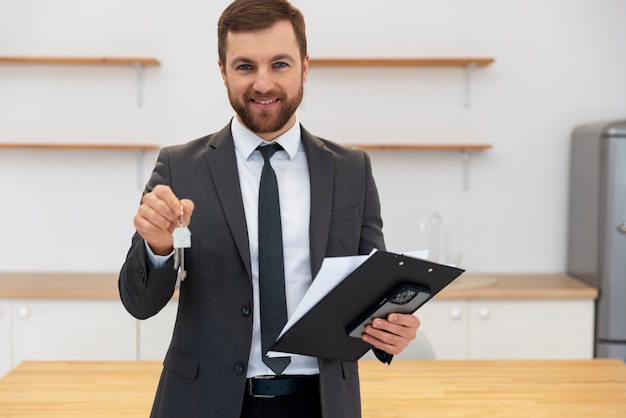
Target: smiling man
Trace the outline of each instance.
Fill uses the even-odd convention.
[[[296,117],[295,113],[302,100],[304,83],[308,68],[308,55],[301,56],[294,30],[290,21],[283,20],[277,22],[268,28],[250,32],[228,32],[226,36],[225,54],[220,54],[220,68],[228,94],[229,100],[239,119],[247,128],[267,141],[271,141],[295,125]]]
[[[236,116],[220,131],[184,144],[162,149],[134,220],[136,231],[119,277],[120,298],[131,315],[141,319],[156,315],[171,298],[180,278],[179,306],[176,323],[152,410],[151,417],[280,417],[351,418],[361,416],[357,363],[298,355],[269,358],[266,349],[301,300],[321,266],[324,257],[366,254],[375,248],[384,249],[379,199],[367,154],[312,135],[300,125],[296,111],[301,102],[309,64],[303,15],[286,0],[236,0],[225,9],[218,23],[218,50],[220,71]],[[420,324],[414,315],[394,314],[375,320],[362,336],[382,362],[388,362],[408,345]],[[192,246],[184,250],[185,277],[176,274],[172,232],[182,223],[194,232]]]

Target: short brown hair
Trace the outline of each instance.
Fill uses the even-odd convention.
[[[284,0],[234,0],[223,12],[218,21],[218,56],[222,64],[226,65],[226,36],[230,32],[252,31],[266,29],[270,27],[279,20],[287,20],[292,24],[300,50],[301,59],[303,60],[307,53],[307,45],[304,18],[300,10],[291,5],[290,1]]]

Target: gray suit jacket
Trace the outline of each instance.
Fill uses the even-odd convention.
[[[178,197],[194,200],[195,207],[190,226],[193,246],[186,251],[185,264],[188,274],[180,287],[178,313],[171,343],[166,356],[151,416],[156,417],[198,417],[239,418],[243,397],[252,331],[252,297],[251,265],[246,224],[230,124],[219,132],[181,145],[162,148],[153,173],[146,187],[147,192],[159,184],[169,185]],[[362,150],[350,149],[312,135],[302,128],[302,139],[309,166],[311,190],[310,239],[311,266],[314,277],[319,270],[324,257],[368,254],[373,248],[384,249],[378,193],[372,176],[369,158]],[[158,313],[170,300],[175,290],[176,277],[172,260],[163,268],[152,271],[147,263],[143,239],[136,233],[119,277],[119,291],[124,306],[135,318],[146,319]],[[357,363],[319,358],[320,384],[323,415],[329,418],[352,418],[361,416]]]

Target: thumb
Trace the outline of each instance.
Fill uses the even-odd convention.
[[[182,199],[181,198],[180,203],[183,209],[183,222],[185,225],[189,225],[192,214],[195,206],[193,202],[194,201],[192,201],[188,199]]]

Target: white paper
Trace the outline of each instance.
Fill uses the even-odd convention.
[[[342,257],[328,257],[324,259],[321,268],[301,301],[281,332],[278,339],[297,322],[319,302],[326,295],[370,257],[379,250],[374,249],[369,255],[350,256]],[[420,250],[401,253],[403,255],[415,258],[420,258],[425,259],[428,255],[428,250]],[[284,356],[283,352],[268,351],[268,357]]]

